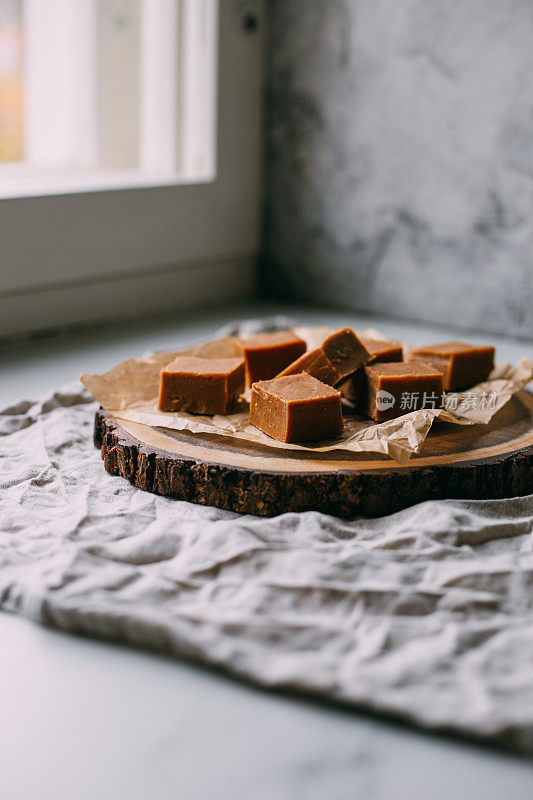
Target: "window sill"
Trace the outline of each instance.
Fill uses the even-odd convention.
[[[167,173],[163,174],[143,172],[137,169],[125,170],[90,170],[82,171],[62,170],[44,171],[30,170],[18,164],[0,167],[0,199],[46,196],[120,190],[211,183],[215,178],[214,174],[187,176],[181,173]]]

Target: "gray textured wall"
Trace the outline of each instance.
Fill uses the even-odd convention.
[[[533,336],[533,0],[271,0],[267,148],[266,285],[294,295],[328,303],[477,328]]]

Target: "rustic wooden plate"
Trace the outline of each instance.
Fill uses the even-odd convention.
[[[224,436],[200,435],[117,420],[102,410],[96,413],[94,442],[101,450],[106,471],[124,477],[139,489],[233,511],[269,516],[285,512],[316,510],[342,517],[383,515],[427,499],[450,498],[480,499],[517,496],[533,493],[533,395],[521,390],[487,425],[457,426],[441,423],[434,424],[420,454],[412,458],[408,465],[400,466],[386,456],[341,451],[324,453],[275,449],[248,442],[239,442]]]

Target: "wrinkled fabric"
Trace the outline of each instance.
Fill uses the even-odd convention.
[[[263,686],[310,692],[345,703],[396,714],[428,728],[449,729],[502,742],[533,753],[533,496],[503,501],[430,501],[381,519],[344,521],[318,513],[286,514],[270,519],[245,516],[143,493],[120,478],[107,474],[91,436],[96,405],[77,382],[40,402],[22,401],[0,412],[0,607],[64,629],[126,642],[209,663]]]

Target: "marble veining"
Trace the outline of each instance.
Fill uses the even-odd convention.
[[[278,0],[271,2],[270,57],[268,90],[266,256],[263,277],[266,287],[298,297],[346,307],[523,336],[533,335],[533,6],[528,0],[464,0],[460,3],[423,0]]]

